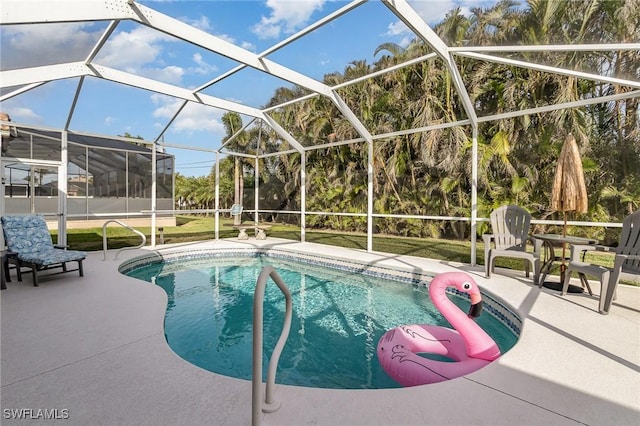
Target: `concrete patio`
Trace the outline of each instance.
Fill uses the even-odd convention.
[[[335,390],[277,386],[275,397],[283,403],[279,411],[262,416],[265,425],[420,425],[425,424],[470,425],[640,425],[640,288],[621,285],[609,315],[597,314],[597,299],[581,293],[561,297],[558,292],[533,286],[522,272],[499,271],[488,280],[484,278],[482,268],[406,256],[373,253],[270,238],[264,241],[223,240],[184,245],[189,248],[201,247],[276,246],[297,251],[335,256],[402,268],[411,267],[433,272],[462,269],[472,274],[480,286],[507,302],[523,319],[522,335],[514,348],[487,367],[469,376],[439,384],[411,388],[379,390]],[[41,278],[39,287],[33,287],[28,273],[21,284],[14,278],[1,293],[1,401],[3,425],[247,425],[251,423],[251,383],[210,373],[182,360],[167,346],[162,329],[167,297],[161,288],[122,275],[116,270],[121,261],[148,252],[149,248],[123,252],[118,261],[104,260],[102,252],[91,252],[85,262],[85,277],[72,273]],[[164,246],[155,250],[177,250],[180,246]],[[599,284],[592,282],[593,291],[599,295]],[[60,419],[41,419],[52,413]]]

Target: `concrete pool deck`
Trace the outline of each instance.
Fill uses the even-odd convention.
[[[537,288],[522,272],[502,271],[485,280],[482,268],[407,256],[377,253],[269,238],[264,241],[224,240],[155,248],[158,252],[178,248],[276,246],[281,249],[346,258],[379,265],[419,269],[436,273],[451,270],[467,270],[482,287],[506,302],[524,319],[520,341],[504,356],[478,372],[446,383],[411,388],[378,390],[338,390],[277,386],[274,397],[283,404],[277,412],[263,415],[263,425],[411,425],[434,424],[461,425],[635,425],[640,423],[640,288],[621,285],[609,315],[597,314],[597,299],[586,294],[570,294],[563,297],[553,290]],[[251,383],[210,373],[184,361],[169,349],[162,330],[167,297],[161,288],[118,274],[117,267],[123,260],[150,252],[150,248],[122,252],[118,261],[103,261],[103,252],[91,252],[85,262],[85,275],[82,279],[76,272],[42,278],[35,288],[28,273],[21,284],[14,278],[1,293],[1,404],[3,425],[247,425],[251,423]],[[599,294],[599,285],[592,281],[593,292]],[[53,415],[63,419],[51,420],[40,418]]]

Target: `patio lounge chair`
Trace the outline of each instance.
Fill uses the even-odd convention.
[[[572,272],[578,272],[581,278],[585,275],[595,276],[599,278],[601,285],[600,297],[598,310],[602,314],[608,314],[612,302],[615,298],[616,290],[621,274],[626,273],[640,276],[640,210],[624,218],[620,242],[617,247],[611,247],[599,245],[571,245],[571,260],[566,271],[563,285],[562,294],[566,294]],[[614,265],[612,269],[601,266],[580,261],[580,254],[588,250],[606,251],[615,253]]]
[[[21,267],[31,268],[34,286],[38,286],[38,271],[61,267],[63,272],[79,271],[79,275],[83,276],[82,262],[86,257],[86,252],[67,250],[61,246],[53,245],[50,234],[43,216],[39,215],[28,215],[26,216],[2,216],[1,221],[5,241],[9,254],[9,261],[16,264],[18,280],[22,281]],[[78,262],[78,269],[67,269],[67,262]],[[4,264],[5,272],[8,265]]]
[[[524,260],[526,277],[530,276],[530,266],[533,266],[534,275],[533,282],[537,286],[540,275],[540,254],[542,242],[529,236],[531,217],[530,213],[518,206],[513,205],[501,206],[490,214],[492,230],[493,234],[484,234],[483,239],[485,247],[485,253],[484,260],[486,277],[490,277],[494,269],[495,259],[499,257],[519,258]],[[528,241],[534,245],[534,252],[527,252],[527,246]]]

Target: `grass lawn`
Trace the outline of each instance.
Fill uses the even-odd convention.
[[[377,235],[373,239],[373,247],[375,251],[422,257],[455,262],[470,263],[471,249],[471,241],[448,240],[428,238],[418,238]],[[164,243],[176,243],[214,239],[214,221],[213,217],[193,216],[177,216],[176,227],[164,227]],[[366,250],[367,244],[366,234],[307,229],[305,241],[315,243]],[[68,229],[67,242],[71,249],[90,251],[102,250],[103,239],[101,227],[85,229]],[[138,245],[141,239],[127,229],[116,225],[107,228],[108,248],[113,249]],[[299,227],[293,225],[273,223],[268,236],[299,241],[300,237]],[[613,267],[613,254],[588,252],[586,261],[609,267]],[[230,227],[233,221],[229,218],[221,219],[220,238],[232,238],[237,236],[237,231]],[[515,259],[498,258],[495,266],[523,271],[524,263]],[[484,264],[484,245],[480,238],[476,246],[476,263],[480,265]],[[147,236],[147,245],[150,240],[150,227],[135,228]],[[160,243],[157,235],[156,243]]]

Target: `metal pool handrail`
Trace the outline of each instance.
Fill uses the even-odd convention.
[[[256,287],[254,293],[253,320],[253,360],[252,383],[252,426],[259,426],[261,418],[261,411],[268,413],[280,409],[280,404],[273,401],[273,388],[275,384],[275,376],[280,356],[289,334],[292,318],[292,300],[290,290],[272,266],[264,266],[256,282]],[[274,348],[268,367],[264,406],[261,402],[263,339],[263,308],[265,287],[269,276],[275,282],[285,297],[286,308],[283,328],[279,339]]]
[[[118,256],[121,251],[132,249],[136,249],[142,247],[146,244],[146,237],[143,233],[139,231],[134,229],[126,224],[120,221],[115,219],[111,219],[106,221],[103,225],[102,229],[103,235],[103,251],[104,255],[103,260],[107,260],[107,237],[106,228],[109,223],[116,223],[130,230],[138,235],[142,238],[142,242],[138,246],[130,247],[125,247],[116,252],[114,260],[117,260]]]

